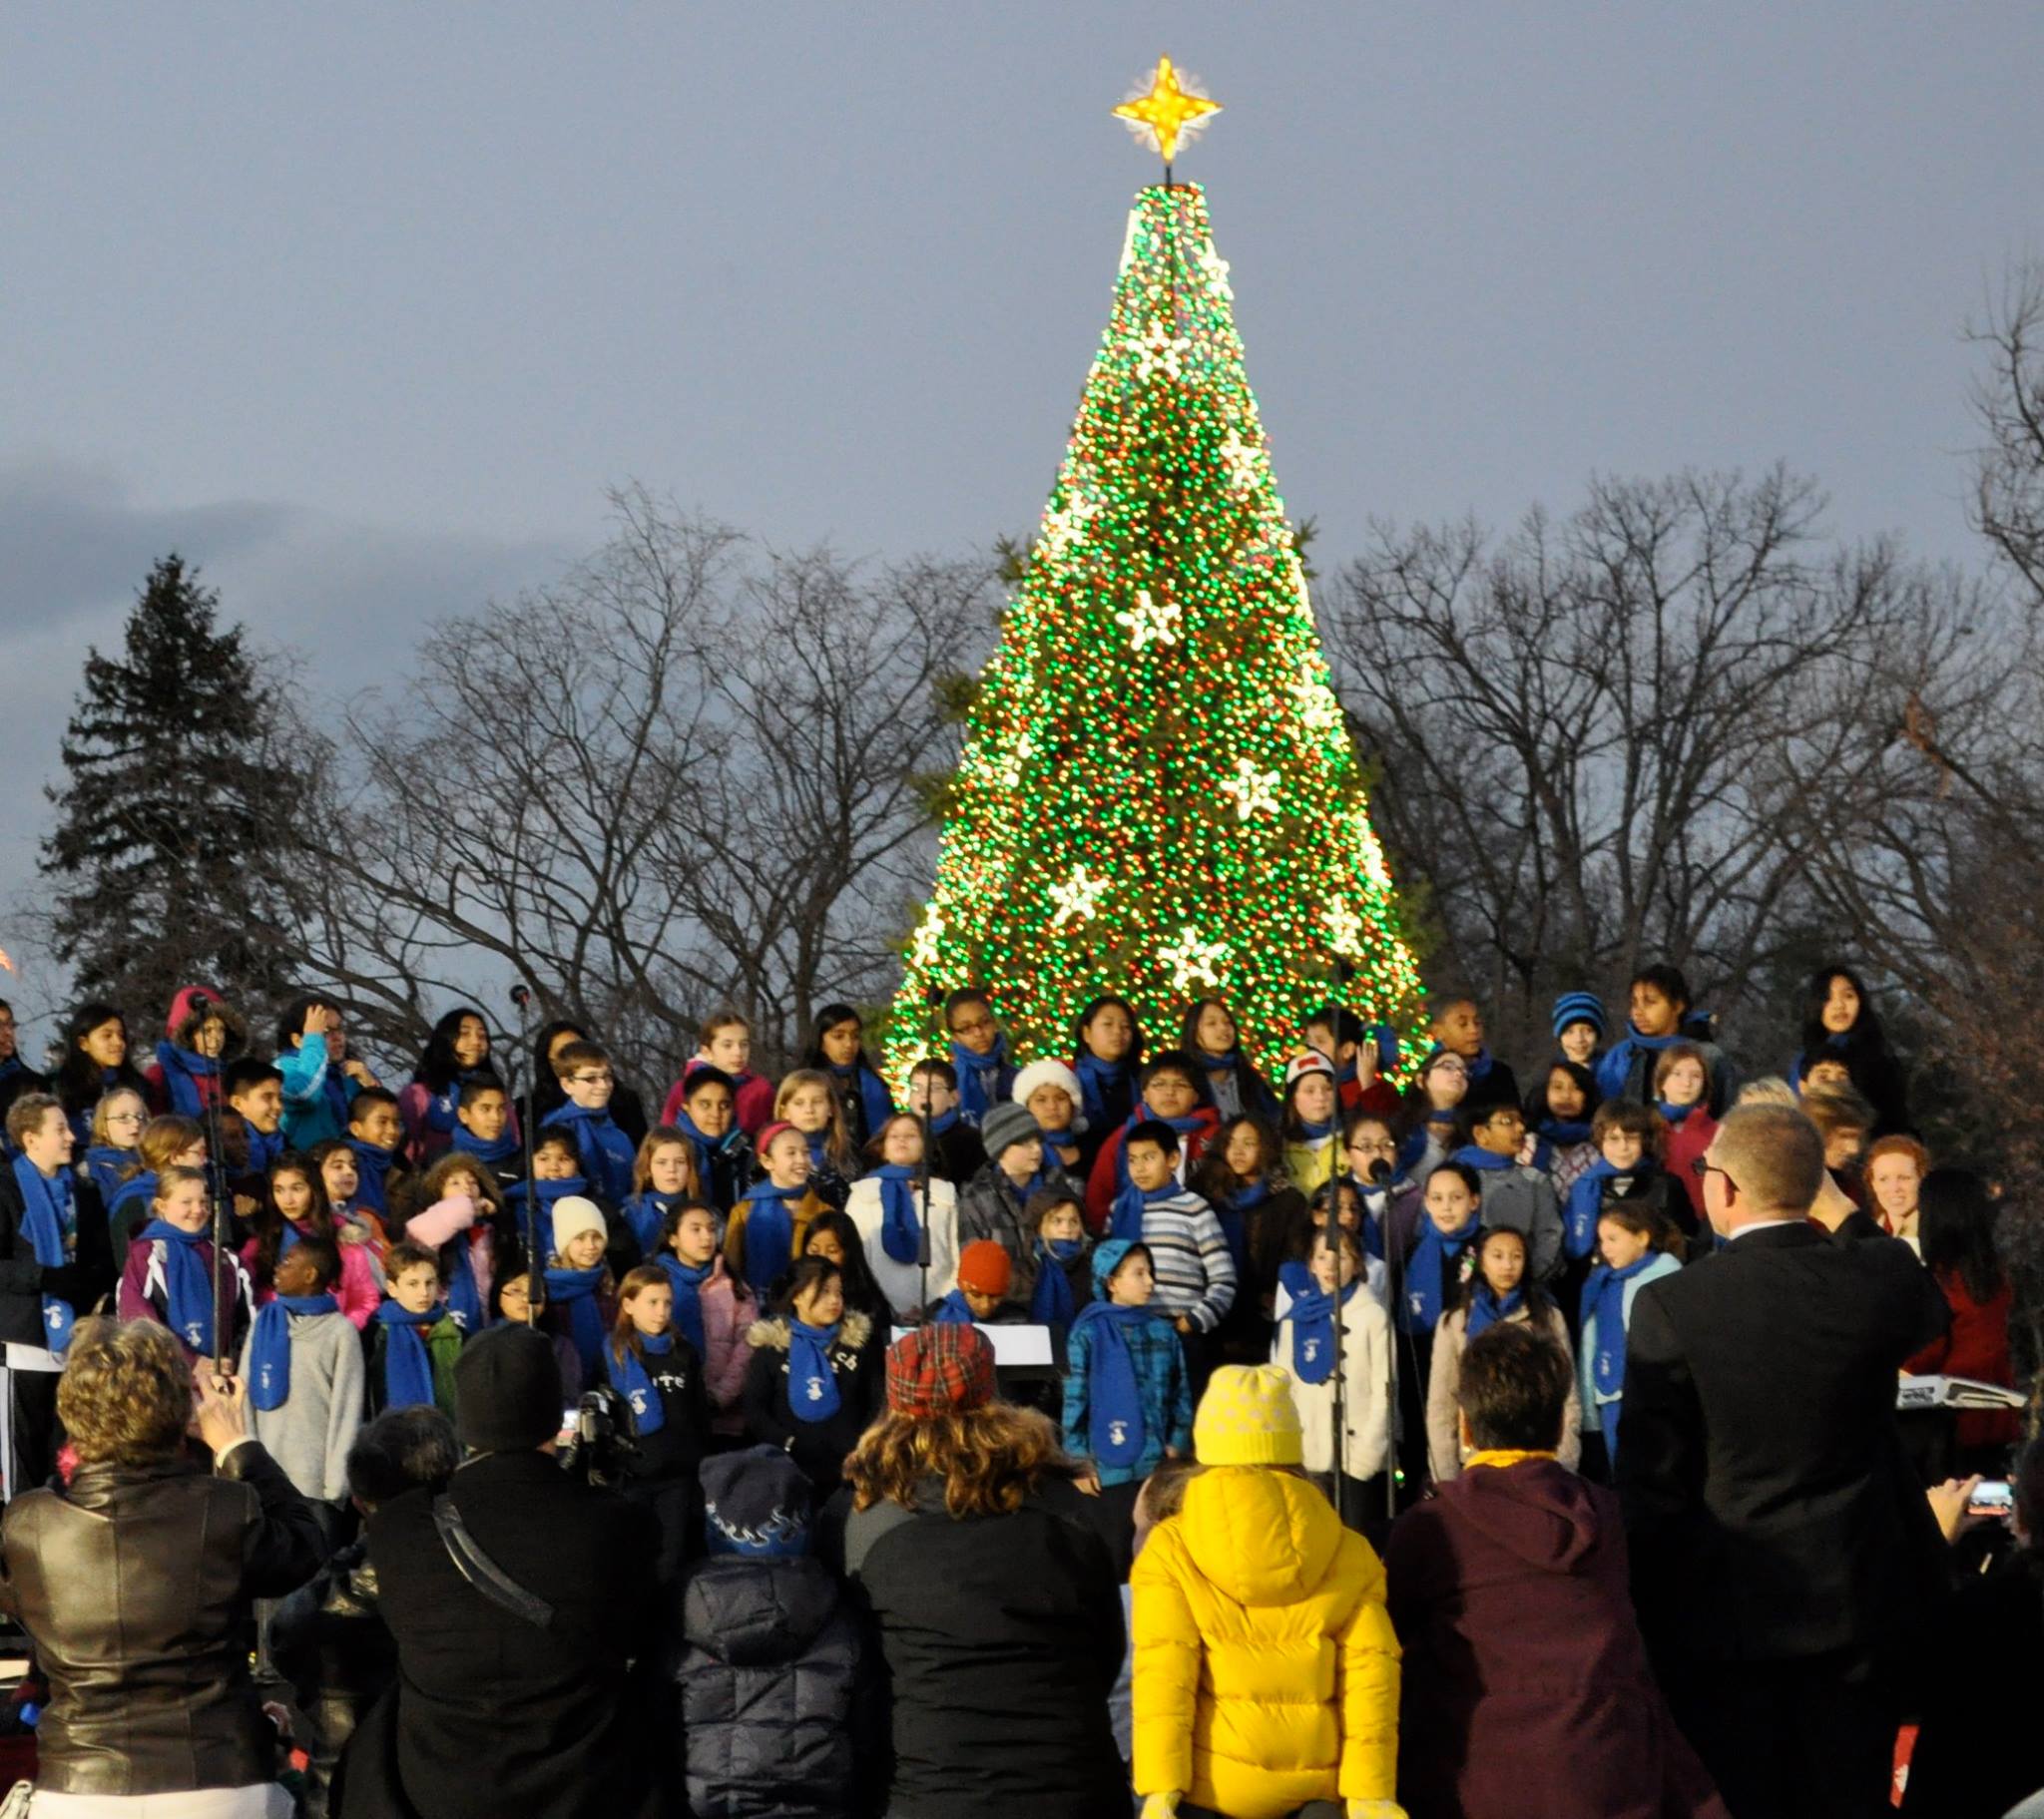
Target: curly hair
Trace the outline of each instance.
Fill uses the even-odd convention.
[[[57,1410],[81,1463],[142,1466],[168,1458],[179,1449],[193,1414],[193,1379],[184,1352],[169,1328],[150,1320],[119,1321],[102,1317],[79,1322],[57,1390]]]
[[[1039,1412],[997,1402],[931,1419],[911,1418],[889,1410],[867,1429],[846,1462],[845,1473],[854,1493],[854,1510],[865,1510],[885,1500],[913,1510],[919,1483],[933,1476],[944,1480],[945,1509],[952,1518],[1013,1513],[1044,1477],[1074,1477],[1054,1425]]]

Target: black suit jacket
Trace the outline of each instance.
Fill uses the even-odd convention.
[[[89,1314],[99,1300],[114,1289],[118,1278],[113,1258],[108,1218],[96,1186],[80,1177],[73,1176],[73,1205],[78,1238],[72,1261],[48,1268],[37,1263],[28,1234],[22,1228],[26,1208],[11,1165],[0,1161],[0,1340],[39,1346],[48,1344],[41,1297],[47,1293],[68,1302],[79,1319]]]
[[[644,1715],[626,1678],[627,1657],[650,1652],[659,1528],[649,1507],[573,1481],[552,1458],[535,1451],[482,1456],[456,1470],[448,1490],[475,1543],[510,1577],[555,1607],[555,1621],[543,1631],[487,1599],[459,1574],[434,1528],[430,1490],[410,1491],[378,1507],[367,1521],[368,1554],[379,1585],[379,1609],[397,1643],[399,1678],[394,1744],[396,1775],[412,1810],[426,1819],[624,1819],[641,1811],[650,1787]]]
[[[1837,1245],[1818,1227],[1800,1222],[1759,1230],[1638,1294],[1630,1323],[1616,1474],[1631,1543],[1634,1592],[1643,1626],[1657,1649],[1725,1661],[1781,1659],[1889,1642],[1922,1616],[1941,1580],[1941,1545],[1923,1493],[1903,1461],[1895,1419],[1896,1376],[1905,1357],[1947,1326],[1950,1315],[1932,1278],[1899,1240]]]

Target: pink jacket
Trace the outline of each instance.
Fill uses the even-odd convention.
[[[404,1230],[412,1240],[436,1251],[460,1233],[467,1233],[470,1265],[482,1305],[487,1310],[494,1276],[494,1243],[492,1230],[478,1203],[463,1193],[442,1198],[409,1219]]]
[[[705,1361],[706,1384],[713,1410],[712,1430],[722,1435],[743,1434],[745,1425],[740,1403],[753,1348],[745,1335],[758,1317],[757,1305],[743,1284],[735,1283],[721,1254],[708,1281],[702,1286],[701,1297],[706,1345],[709,1355]]]
[[[750,1137],[755,1137],[771,1119],[775,1089],[772,1082],[749,1071],[737,1078],[735,1114],[738,1126]],[[671,1088],[662,1110],[662,1124],[674,1126],[682,1112],[687,1072]]]
[[[366,1244],[359,1242],[336,1243],[341,1265],[340,1276],[331,1289],[340,1310],[359,1331],[364,1329],[382,1301],[382,1287],[376,1263]],[[242,1263],[254,1281],[256,1265],[257,1241],[252,1238],[240,1251]],[[265,1283],[256,1288],[256,1299],[258,1308],[275,1298],[274,1285]]]

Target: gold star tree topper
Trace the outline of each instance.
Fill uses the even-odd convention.
[[[1134,91],[1112,112],[1126,123],[1135,137],[1149,143],[1168,167],[1179,149],[1203,131],[1211,116],[1221,111],[1221,105],[1194,89],[1185,89],[1169,56],[1161,56],[1147,92]]]

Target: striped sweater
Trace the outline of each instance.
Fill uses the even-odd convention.
[[[1197,1329],[1207,1333],[1216,1329],[1235,1301],[1238,1274],[1222,1228],[1207,1199],[1188,1189],[1145,1206],[1141,1238],[1152,1254],[1156,1287],[1154,1303],[1173,1317],[1185,1315]]]

